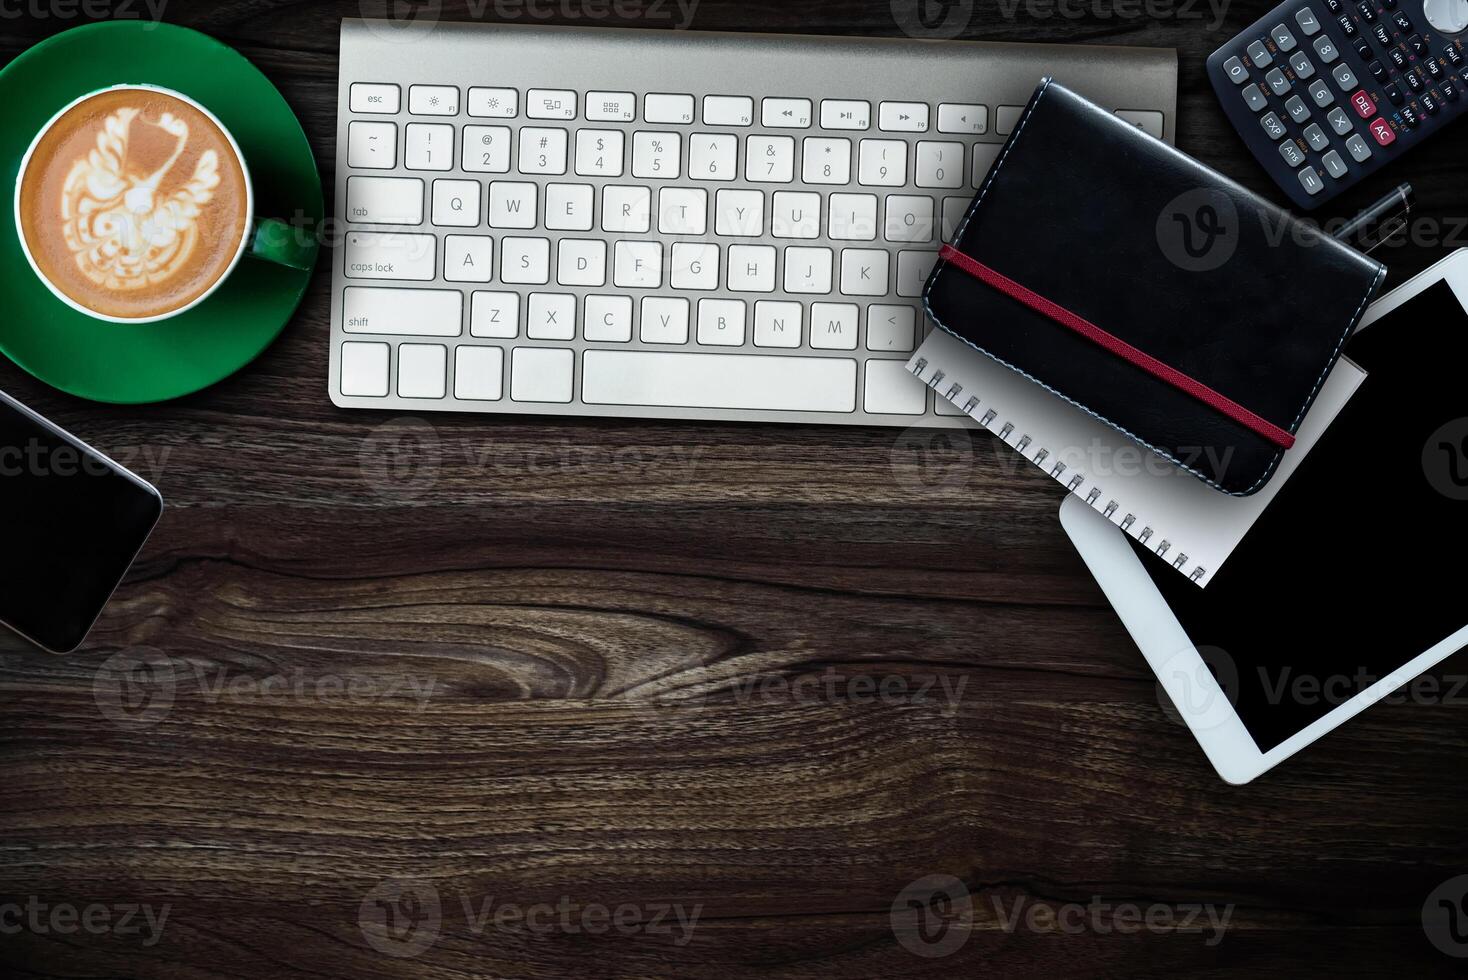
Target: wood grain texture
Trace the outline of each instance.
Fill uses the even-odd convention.
[[[157,482],[170,503],[162,524],[82,651],[52,658],[0,640],[0,971],[12,977],[619,977],[1134,976],[1265,971],[1356,976],[1448,973],[1457,964],[1427,942],[1421,908],[1432,889],[1468,868],[1463,833],[1468,716],[1462,703],[1382,705],[1248,788],[1226,787],[1159,702],[1154,680],[1055,523],[1059,491],[986,437],[853,429],[399,416],[337,411],[325,397],[328,277],[323,269],[287,334],[246,371],[202,393],[161,407],[119,408],[77,402],[0,363],[0,385]],[[966,38],[1170,45],[1180,51],[1180,146],[1278,200],[1221,117],[1201,70],[1206,54],[1265,10],[1260,2],[1228,4],[1225,17],[1123,16],[1140,6],[1024,4],[978,0]],[[264,69],[299,113],[331,187],[338,24],[358,3],[170,2],[165,17],[219,35]],[[1468,239],[1467,128],[1454,127],[1391,172],[1415,183],[1421,205],[1413,240],[1384,253],[1397,281]],[[896,35],[891,3],[701,0],[696,29]],[[925,958],[914,920],[890,912],[906,887],[928,875],[956,875],[971,893],[971,919],[949,913],[956,952]],[[1098,906],[1228,909],[1228,931],[1137,931]],[[161,933],[53,928],[54,909],[168,908]],[[80,21],[51,14],[0,19],[0,60]],[[2,903],[46,904],[41,927],[11,928]],[[391,933],[378,920],[415,897],[418,932]],[[495,6],[444,0],[444,19],[495,18]],[[1331,210],[1348,215],[1386,188],[1378,179]],[[113,669],[118,663],[156,666],[135,689]],[[612,16],[608,28],[661,25]],[[1051,912],[1080,929],[1046,928]],[[1462,656],[1439,673],[1463,676]]]

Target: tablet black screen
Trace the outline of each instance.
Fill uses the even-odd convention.
[[[1438,282],[1350,340],[1345,353],[1369,373],[1359,390],[1205,590],[1197,588],[1140,547],[1149,574],[1217,676],[1261,752],[1268,750],[1468,624],[1468,317],[1447,282]]]

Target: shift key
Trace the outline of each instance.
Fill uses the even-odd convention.
[[[453,290],[351,286],[344,289],[343,310],[343,328],[346,333],[451,337],[460,335],[463,316],[463,293]]]
[[[345,273],[348,278],[431,281],[435,277],[436,257],[436,241],[433,235],[388,233],[351,232],[345,236]]]

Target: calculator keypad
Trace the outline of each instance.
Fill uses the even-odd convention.
[[[1209,65],[1231,84],[1216,86],[1230,115],[1264,164],[1297,201],[1309,206],[1335,195],[1427,135],[1423,127],[1455,117],[1467,103],[1462,99],[1465,57],[1462,40],[1440,34],[1423,14],[1423,0],[1288,0],[1217,52]],[[1246,118],[1253,118],[1264,138],[1247,136]]]

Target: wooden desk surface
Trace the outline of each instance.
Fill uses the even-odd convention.
[[[255,364],[211,390],[167,405],[126,409],[77,402],[0,363],[2,387],[156,481],[170,504],[160,527],[81,652],[47,657],[5,640],[0,662],[0,956],[6,977],[794,977],[1126,975],[1236,969],[1367,975],[1446,972],[1458,964],[1427,941],[1421,911],[1433,888],[1468,869],[1465,694],[1377,707],[1250,787],[1230,788],[1215,776],[1186,730],[1163,713],[1152,676],[1057,527],[1058,489],[983,436],[912,440],[889,430],[393,416],[335,410],[325,397],[329,277],[323,266],[295,323]],[[1205,55],[1266,9],[1258,0],[1228,5],[1221,27],[1203,2],[1079,0],[979,0],[966,38],[1175,45],[1180,51],[1179,144],[1261,191],[1269,188],[1219,113],[1202,71]],[[220,36],[262,67],[299,113],[331,185],[338,23],[357,3],[173,2],[166,17]],[[1456,126],[1331,212],[1346,215],[1400,178],[1415,182],[1421,203],[1414,243],[1385,251],[1396,282],[1468,239],[1468,126]],[[695,28],[896,35],[895,1],[702,0]],[[137,726],[109,721],[107,660],[120,652],[172,665]],[[48,14],[0,18],[0,61],[77,21],[60,0],[36,0]],[[926,934],[891,912],[928,875],[955,875],[971,895],[935,909]],[[443,0],[444,18],[494,17],[495,4]],[[1438,672],[1461,680],[1468,663],[1459,655]]]

